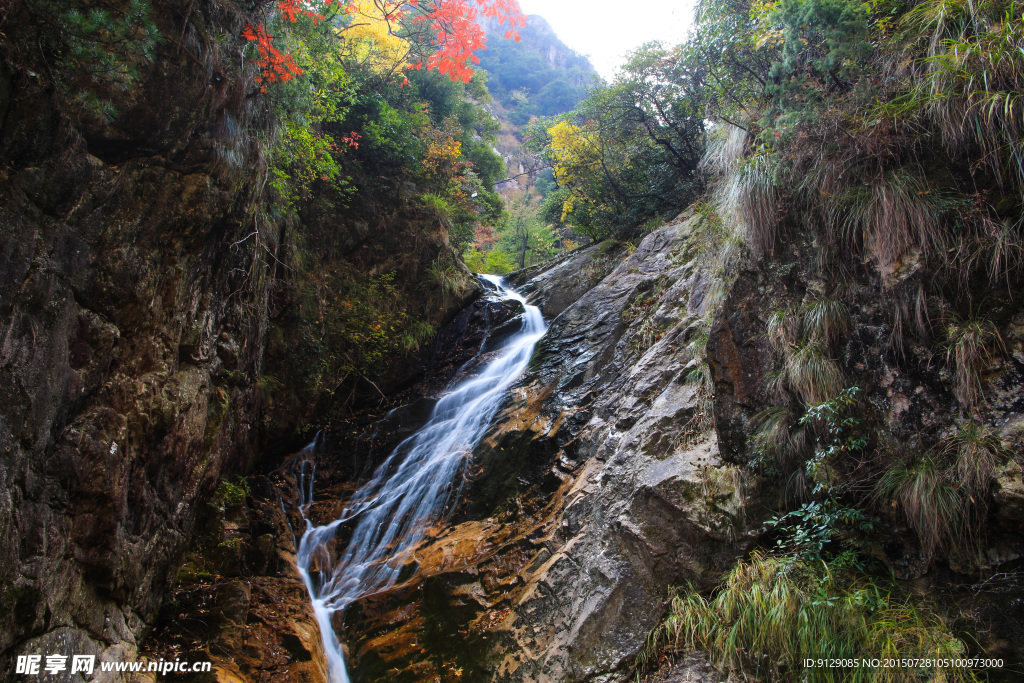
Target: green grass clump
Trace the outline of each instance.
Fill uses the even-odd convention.
[[[238,507],[244,504],[246,497],[250,492],[248,482],[242,477],[238,477],[233,481],[227,478],[221,479],[214,496],[212,504],[222,511],[226,509]]]
[[[427,282],[441,292],[443,302],[447,306],[450,298],[457,297],[469,292],[472,286],[472,279],[453,262],[446,263],[444,256],[438,256],[430,265],[427,272]]]
[[[843,388],[842,374],[836,361],[829,357],[823,344],[812,341],[794,349],[787,355],[785,369],[786,383],[800,398],[807,405],[821,403],[837,395]]]
[[[1002,340],[993,322],[975,316],[966,318],[956,317],[948,323],[946,333],[946,364],[954,378],[954,393],[957,399],[964,408],[971,409],[975,408],[983,397],[980,373],[984,366],[992,362],[1003,347]]]
[[[938,446],[938,452],[952,461],[952,470],[960,483],[970,491],[972,495],[980,497],[986,493],[999,464],[1008,454],[998,436],[986,425],[974,420],[958,425],[954,434],[942,440]]]
[[[400,335],[399,340],[402,348],[407,355],[415,351],[425,344],[432,340],[437,330],[435,326],[425,321],[418,320],[411,323],[407,331]]]
[[[442,225],[446,227],[450,227],[453,220],[454,210],[448,198],[436,193],[425,193],[419,197],[423,205],[427,210],[434,214]]]
[[[958,658],[967,653],[964,643],[946,630],[940,621],[861,575],[830,569],[827,565],[796,563],[790,558],[758,554],[736,566],[710,599],[691,589],[672,597],[668,618],[649,638],[646,658],[666,650],[671,653],[693,648],[705,651],[719,668],[770,681],[976,681],[975,675],[967,668],[805,668],[802,661],[808,658],[851,659],[896,657],[901,658]]]
[[[850,315],[847,306],[840,301],[826,298],[817,298],[804,307],[802,322],[805,336],[812,341],[816,341],[829,346],[839,341],[850,329]]]
[[[940,461],[928,453],[909,463],[900,463],[890,466],[877,481],[875,491],[876,499],[889,502],[900,509],[908,524],[918,536],[922,552],[929,557],[939,548],[949,545],[949,540],[961,537],[967,528],[968,509],[962,491],[950,481]]]

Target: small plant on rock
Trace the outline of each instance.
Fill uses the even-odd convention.
[[[982,386],[980,376],[981,370],[1001,353],[1004,348],[1002,340],[997,329],[992,321],[973,316],[965,318],[955,317],[948,323],[946,331],[946,364],[953,376],[954,393],[961,406],[967,409],[974,409],[983,398]]]
[[[929,453],[911,461],[892,465],[880,477],[875,488],[876,501],[890,501],[892,506],[899,508],[908,524],[918,536],[922,552],[927,556],[933,555],[937,549],[947,546],[950,540],[963,536],[967,526],[967,508],[963,492],[949,481],[945,469],[938,460]]]
[[[812,301],[804,308],[802,321],[805,336],[808,340],[819,342],[827,346],[831,346],[841,339],[850,330],[850,315],[847,306],[840,301],[826,298],[819,298]]]
[[[800,398],[806,404],[815,404],[823,402],[839,393],[843,384],[842,374],[835,360],[829,357],[823,344],[816,341],[809,341],[791,351],[787,356],[785,370],[787,384]]]
[[[1005,458],[1007,453],[999,438],[989,427],[977,421],[972,420],[957,426],[954,434],[943,439],[938,446],[938,452],[952,461],[952,470],[959,482],[970,491],[972,496],[980,497],[986,494],[990,483],[1001,460]]]

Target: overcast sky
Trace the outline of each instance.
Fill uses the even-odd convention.
[[[622,64],[626,53],[651,40],[661,40],[673,45],[684,41],[692,18],[694,4],[692,0],[592,0],[518,0],[525,14],[539,14],[548,20],[561,40],[571,48],[588,56],[599,73],[605,78],[610,80],[618,66]]]

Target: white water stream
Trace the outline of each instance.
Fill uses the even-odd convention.
[[[485,432],[509,386],[524,372],[537,341],[543,336],[546,327],[538,307],[527,305],[523,296],[505,287],[497,276],[482,275],[497,287],[501,296],[521,302],[525,308],[521,330],[506,341],[490,360],[468,377],[456,381],[439,399],[429,419],[419,430],[400,443],[366,483],[352,495],[341,518],[322,526],[314,526],[307,515],[313,499],[314,467],[310,458],[302,458],[299,473],[300,495],[299,507],[307,526],[298,544],[297,565],[310,595],[329,662],[331,683],[349,683],[341,645],[332,625],[332,615],[357,600],[395,585],[407,554],[415,548],[430,525],[441,518],[471,452]],[[351,540],[343,550],[335,540],[340,526],[352,524]]]

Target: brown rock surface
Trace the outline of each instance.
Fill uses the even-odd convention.
[[[761,513],[748,508],[754,489],[737,468],[720,462],[698,386],[686,380],[697,364],[686,344],[702,327],[710,276],[701,271],[691,240],[692,221],[681,221],[655,231],[610,273],[557,316],[535,354],[531,366],[477,450],[462,511],[451,526],[439,530],[413,554],[417,574],[384,597],[364,601],[346,615],[344,634],[356,680],[483,680],[524,681],[615,680],[622,677],[662,613],[669,585],[689,580],[708,587],[742,550]],[[591,248],[556,266],[565,282],[552,273],[538,275],[527,288],[543,311],[563,306],[549,298],[573,288],[595,253]]]

